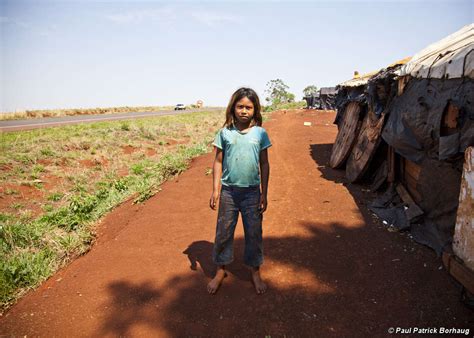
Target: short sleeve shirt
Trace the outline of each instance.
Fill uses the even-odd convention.
[[[271,143],[267,133],[264,128],[257,126],[253,126],[247,133],[243,133],[233,126],[230,128],[221,128],[215,138],[213,145],[217,147],[223,151],[223,168],[221,181],[224,186],[247,187],[260,185],[260,174],[259,170],[260,154],[261,151],[270,147]]]

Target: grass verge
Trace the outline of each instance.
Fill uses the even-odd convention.
[[[13,112],[6,112],[0,113],[0,121],[5,120],[30,119],[38,118],[59,117],[65,116],[84,115],[110,114],[117,113],[142,112],[153,112],[165,110],[170,110],[174,109],[174,106],[151,106],[133,107],[125,106],[123,107],[91,108],[64,109],[48,110],[28,110]],[[197,108],[197,105],[191,104],[188,108]]]

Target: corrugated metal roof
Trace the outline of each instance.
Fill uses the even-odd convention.
[[[409,75],[419,78],[460,78],[466,76],[474,79],[474,24],[470,24],[441,40],[429,46],[418,53],[406,64],[401,68],[398,74],[402,76]]]
[[[378,71],[374,71],[360,76],[346,81],[339,84],[338,86],[341,87],[356,87],[361,86],[367,84],[367,83],[370,78],[371,77],[377,73],[378,73]]]

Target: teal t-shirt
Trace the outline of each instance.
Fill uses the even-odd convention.
[[[230,128],[221,128],[215,138],[213,145],[223,150],[223,167],[221,180],[222,184],[228,186],[245,187],[256,186],[260,185],[260,175],[259,168],[260,152],[272,145],[264,128],[257,126],[253,126],[247,133],[243,133],[233,126]]]

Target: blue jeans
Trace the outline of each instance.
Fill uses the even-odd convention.
[[[216,235],[213,252],[213,260],[216,265],[220,266],[230,264],[233,260],[233,248],[234,234],[238,218],[239,212],[241,213],[244,227],[245,239],[244,264],[253,267],[259,267],[263,262],[262,224],[263,216],[260,212],[259,208],[260,198],[260,186],[245,188],[222,186],[220,197],[217,223],[216,230]]]

